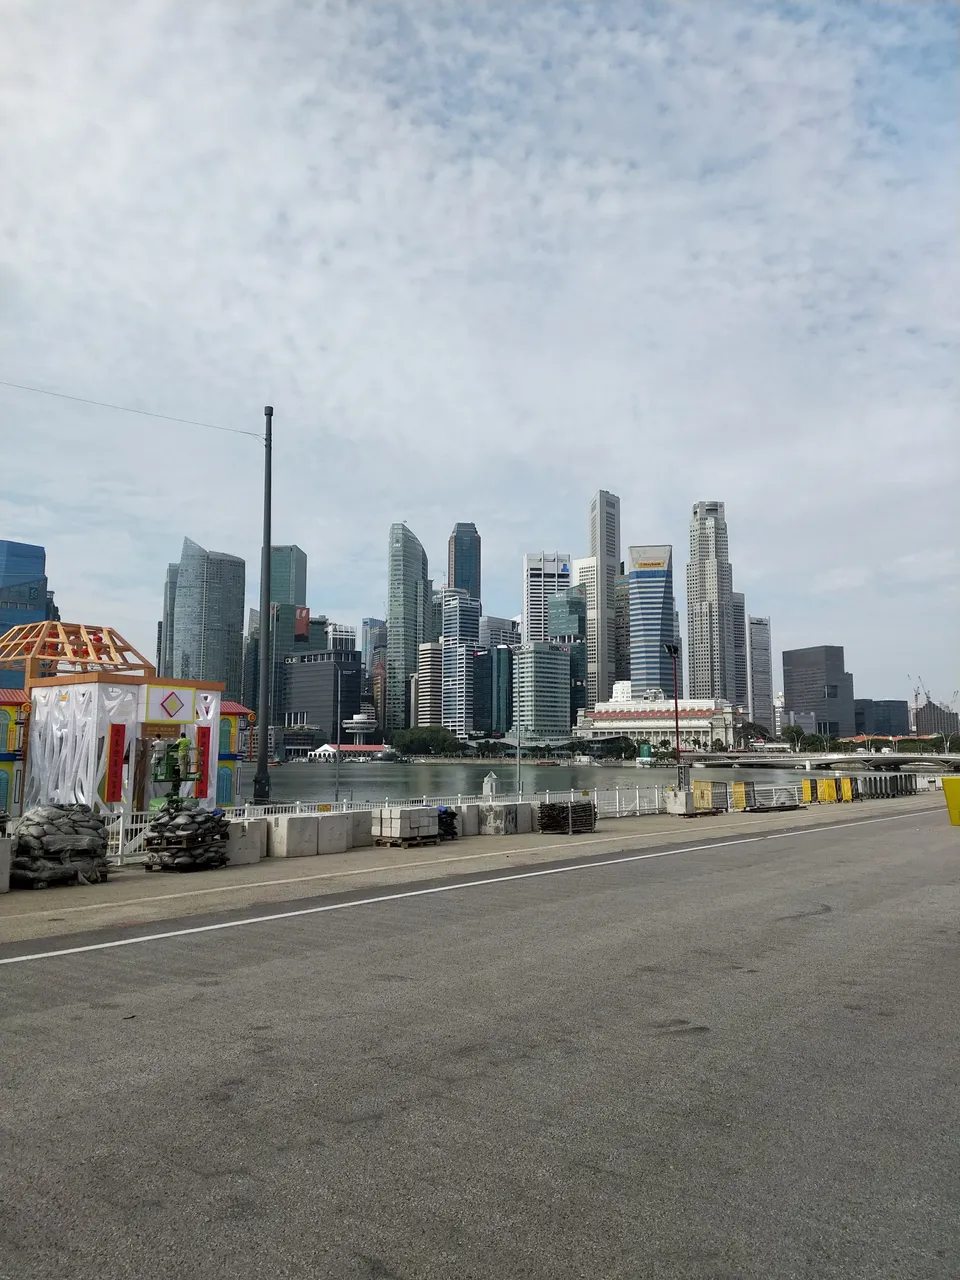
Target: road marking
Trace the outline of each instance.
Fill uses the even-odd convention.
[[[849,820],[826,827],[818,826],[799,831],[770,835],[762,834],[737,839],[603,859],[568,866],[545,868],[482,879],[379,895],[343,903],[323,904],[311,907],[201,926],[197,926],[20,956],[0,958],[0,965],[9,965],[105,950],[295,918],[462,890],[632,863],[701,851],[721,849],[788,836],[881,823],[928,813],[930,809],[863,820]]]

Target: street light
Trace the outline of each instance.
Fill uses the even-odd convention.
[[[681,646],[676,642],[663,642],[663,648],[667,655],[672,658],[673,675],[674,708],[676,745],[677,781],[677,789],[683,791],[683,773],[681,759],[678,688],[678,660]]]
[[[261,563],[259,638],[259,671],[258,714],[259,726],[257,766],[253,784],[253,798],[259,802],[269,801],[271,789],[268,761],[268,746],[270,719],[270,678],[271,674],[270,617],[271,592],[270,571],[272,474],[272,406],[265,406],[263,528]]]
[[[341,687],[342,673],[341,664],[335,660],[334,664],[337,678],[336,745],[335,770],[335,803],[339,803],[340,756],[341,752]]]

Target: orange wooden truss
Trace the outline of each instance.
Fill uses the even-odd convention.
[[[154,666],[111,627],[53,621],[44,621],[15,627],[0,636],[0,667],[24,670],[26,688],[36,681],[61,673],[108,672],[152,678],[156,675]]]

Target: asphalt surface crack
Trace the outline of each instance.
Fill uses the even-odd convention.
[[[776,922],[784,922],[797,920],[830,914],[833,910],[829,904],[823,903],[817,908],[808,910],[789,915],[778,917]]]

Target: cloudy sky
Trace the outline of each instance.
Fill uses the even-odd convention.
[[[309,603],[343,622],[384,608],[388,524],[404,518],[423,541],[439,582],[452,523],[474,519],[483,537],[485,609],[518,613],[523,551],[585,552],[589,497],[602,486],[622,496],[623,542],[673,542],[681,579],[693,501],[726,500],[736,583],[753,613],[772,615],[775,647],[841,642],[861,696],[908,697],[911,674],[946,699],[960,683],[958,586],[957,11],[954,3],[625,3],[245,0],[6,0],[0,15],[0,379],[256,432],[265,402],[276,406],[275,542],[296,541],[309,553]],[[65,618],[111,623],[152,653],[164,572],[184,537],[246,557],[250,603],[257,593],[261,450],[256,440],[0,388],[0,536],[46,543],[49,576]]]

